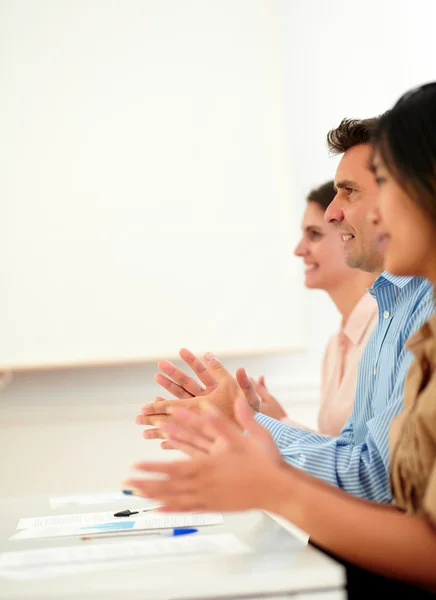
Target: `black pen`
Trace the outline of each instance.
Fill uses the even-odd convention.
[[[129,509],[121,511],[114,513],[114,517],[128,517],[132,515],[139,514],[139,512],[147,512],[159,508],[159,506],[154,506],[144,509],[139,510],[141,511],[130,511]]]
[[[128,517],[132,515],[139,514],[139,511],[131,511],[127,509],[128,510],[125,510],[114,513],[114,517]]]

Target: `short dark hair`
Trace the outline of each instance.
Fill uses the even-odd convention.
[[[374,149],[379,152],[385,166],[400,186],[417,205],[436,223],[436,81],[422,86],[408,92],[401,97],[391,110],[387,111],[380,119],[374,135]]]
[[[327,142],[330,152],[334,154],[342,154],[353,147],[362,144],[372,144],[373,139],[380,117],[375,117],[364,119],[343,119],[338,127],[329,131],[327,135]]]
[[[336,191],[334,187],[334,183],[332,180],[325,183],[314,189],[308,194],[307,199],[308,202],[315,202],[325,211],[333,200],[336,194]]]

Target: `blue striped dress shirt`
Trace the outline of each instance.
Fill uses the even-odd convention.
[[[379,319],[360,360],[354,406],[351,416],[338,437],[332,438],[296,428],[259,413],[255,417],[272,435],[285,461],[357,496],[379,502],[390,502],[392,498],[389,479],[389,430],[392,419],[403,409],[403,391],[406,374],[413,357],[405,347],[405,342],[429,317],[434,312],[433,288],[426,279],[411,277],[397,277],[385,272],[377,278],[369,291],[377,300]]]

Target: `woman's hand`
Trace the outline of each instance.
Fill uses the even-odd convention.
[[[282,465],[280,453],[268,432],[255,421],[245,399],[238,397],[235,404],[235,416],[245,433],[234,423],[228,419],[214,407],[209,405],[199,414],[183,408],[175,408],[171,411],[172,420],[160,424],[162,433],[170,440],[174,447],[185,451],[193,458],[169,463],[144,462],[134,465],[135,469],[143,473],[158,473],[166,475],[166,479],[130,479],[125,485],[146,497],[158,499],[165,504],[164,511],[183,511],[216,510],[222,511],[245,510],[256,508],[267,510],[273,509],[281,496],[289,492],[289,473]]]
[[[264,376],[260,376],[258,381],[253,380],[255,390],[259,396],[261,400],[259,408],[259,412],[260,412],[272,418],[279,420],[287,416],[285,411],[279,402],[270,393],[267,388],[265,384],[265,380]]]

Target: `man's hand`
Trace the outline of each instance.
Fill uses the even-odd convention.
[[[181,358],[192,370],[204,386],[203,388],[194,378],[189,376],[170,362],[166,360],[158,361],[157,366],[163,373],[157,373],[154,378],[157,383],[177,398],[181,399],[204,396],[209,394],[216,389],[219,383],[203,362],[186,348],[182,348],[178,354]]]
[[[124,484],[141,495],[162,501],[165,505],[164,511],[193,511],[212,510],[227,511],[255,509],[274,510],[278,503],[285,498],[289,488],[288,471],[282,467],[280,454],[268,432],[254,420],[246,401],[239,397],[235,404],[235,414],[247,435],[213,406],[209,406],[200,414],[178,408],[172,411],[174,418],[172,422],[165,422],[162,427],[166,434],[195,450],[192,460],[160,463],[140,463],[133,466],[137,471],[166,474],[167,479],[131,479]]]
[[[259,412],[275,419],[279,420],[287,416],[285,411],[279,402],[269,392],[265,384],[265,379],[262,375],[257,382],[254,382],[255,390],[260,397],[261,401],[259,409]]]
[[[192,457],[197,457],[203,455],[213,455],[218,454],[227,447],[227,442],[225,437],[217,435],[210,431],[210,423],[211,417],[217,417],[221,414],[214,406],[209,405],[199,414],[180,407],[171,409],[172,420],[161,424],[162,435],[167,438],[171,448],[180,450]],[[280,454],[276,445],[268,432],[254,420],[252,411],[243,397],[239,397],[235,399],[234,409],[235,419],[242,429],[249,434],[251,441],[264,453],[270,456],[274,462],[281,462]]]
[[[260,405],[260,400],[254,389],[254,385],[247,376],[244,369],[238,369],[236,380],[210,352],[206,354],[203,362],[186,349],[181,349],[180,354],[181,358],[191,367],[205,387],[201,386],[197,381],[167,361],[161,361],[158,365],[167,375],[157,374],[154,379],[166,389],[176,396],[179,400],[166,400],[158,396],[154,403],[142,407],[140,415],[136,417],[136,423],[140,424],[158,426],[154,429],[148,429],[142,433],[146,439],[163,438],[159,425],[171,418],[168,412],[168,408],[179,406],[196,411],[200,410],[201,403],[211,403],[219,408],[229,418],[234,419],[233,404],[237,395],[243,393],[250,405],[256,409]],[[162,447],[166,449],[172,448],[170,443],[164,442]]]
[[[165,360],[158,362],[158,368],[165,374],[157,373],[154,378],[156,382],[177,398],[181,399],[185,399],[194,397],[207,396],[217,388],[219,383],[216,377],[206,366],[207,359],[205,354],[205,362],[203,362],[196,356],[186,348],[182,348],[178,354],[186,364],[195,373],[198,378],[204,385],[204,388],[192,377],[188,376],[185,372],[178,368],[170,362]],[[253,381],[249,379],[244,368],[239,368],[236,373],[236,380],[249,405],[257,411],[260,404],[260,399],[256,392]],[[158,397],[157,400],[162,401],[163,397]],[[226,372],[229,377],[231,377],[230,373]],[[209,352],[210,357],[214,358]]]

